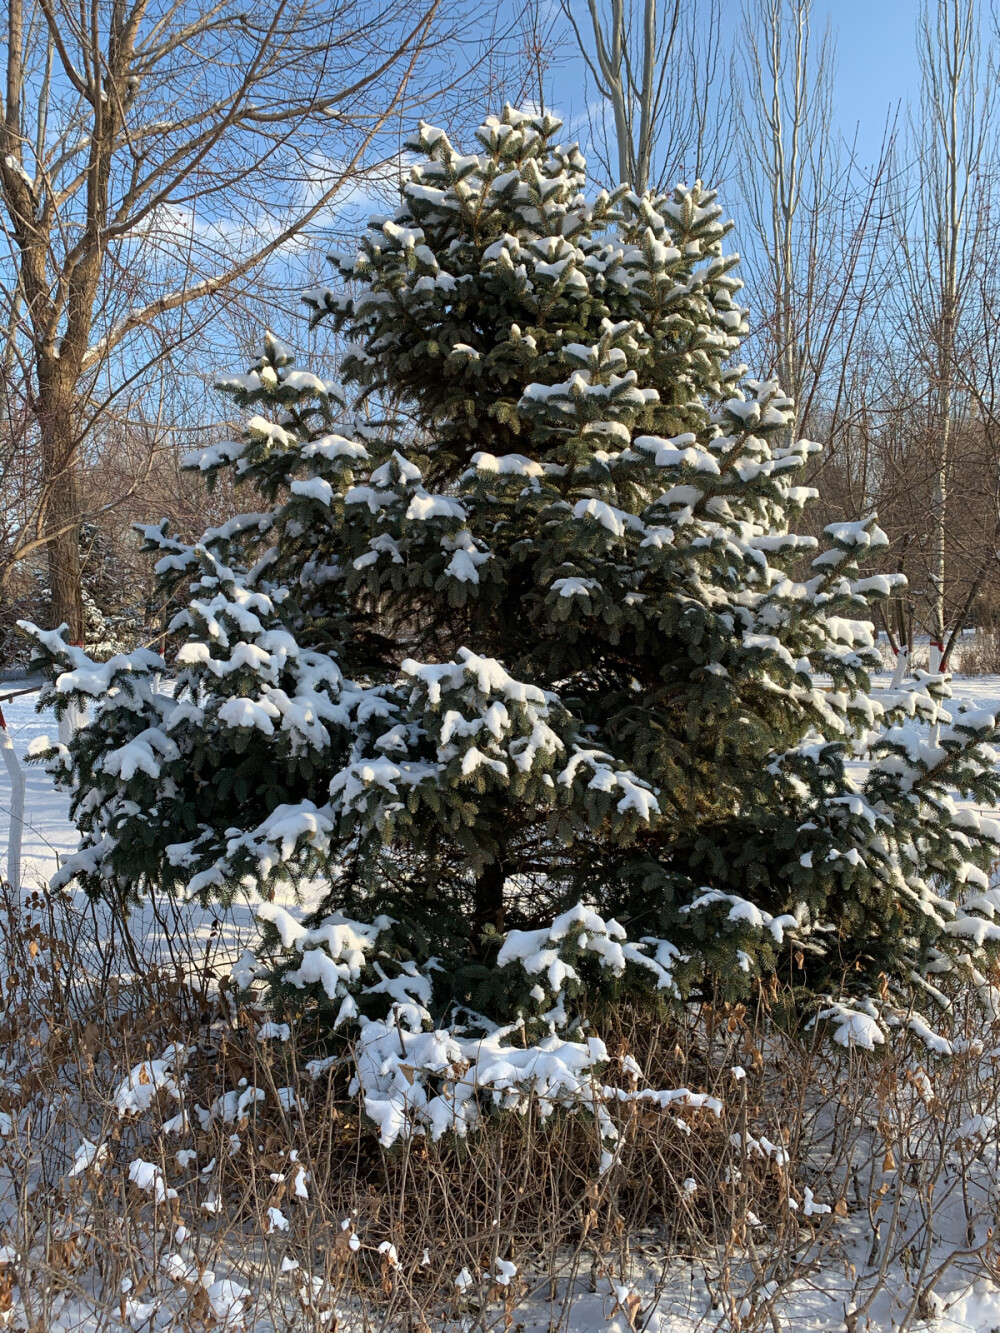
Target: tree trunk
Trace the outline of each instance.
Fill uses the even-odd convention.
[[[940,672],[945,651],[946,625],[946,576],[949,467],[953,409],[951,351],[949,339],[942,359],[948,358],[941,374],[944,381],[940,422],[940,432],[936,465],[935,487],[932,498],[933,540],[930,581],[933,598],[929,669],[932,673]]]
[[[54,393],[45,395],[37,413],[44,470],[43,483],[47,496],[45,511],[45,532],[50,535],[46,547],[50,594],[50,627],[54,629],[66,623],[68,641],[82,645],[84,640],[84,621],[79,543],[80,535],[80,502],[77,454],[77,430],[71,395]]]
[[[83,645],[85,637],[79,544],[80,529],[78,520],[79,508],[76,470],[74,465],[69,467],[54,485],[49,514],[54,529],[63,528],[48,544],[48,569],[51,594],[51,628],[57,628],[64,623],[68,626],[67,638],[70,642]]]
[[[477,878],[475,884],[474,917],[474,938],[477,949],[482,934],[487,927],[492,927],[501,934],[505,928],[504,884],[506,879],[506,869],[502,858],[497,858],[486,865]]]

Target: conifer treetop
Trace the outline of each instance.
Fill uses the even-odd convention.
[[[745,313],[733,300],[742,285],[734,273],[737,257],[722,252],[730,228],[712,190],[679,187],[670,195],[637,195],[624,187],[585,197],[585,161],[576,145],[565,147],[554,141],[562,123],[552,116],[528,116],[509,107],[477,130],[479,153],[460,154],[443,131],[424,124],[406,146],[420,156],[402,190],[401,206],[392,217],[375,217],[357,254],[330,256],[350,292],[319,286],[304,294],[315,320],[331,314],[336,326],[351,333],[342,368],[345,382],[369,395],[402,394],[434,428],[438,449],[476,437],[481,448],[509,452],[520,430],[516,405],[526,382],[549,385],[565,377],[565,348],[595,346],[610,322],[633,321],[634,337],[618,347],[620,371],[643,369],[650,387],[660,391],[645,424],[668,435],[701,420],[700,396],[722,399],[739,380],[740,367],[729,364],[746,332]]]

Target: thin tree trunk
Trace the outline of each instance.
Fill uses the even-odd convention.
[[[952,401],[951,386],[947,383],[943,396],[935,486],[932,499],[933,543],[931,580],[933,587],[933,633],[931,638],[929,667],[932,673],[942,669],[942,660],[945,650],[946,620],[946,575],[948,500],[948,476],[952,419]]]
[[[504,886],[506,878],[506,868],[502,859],[498,858],[486,864],[475,881],[474,918],[474,937],[477,948],[481,936],[488,926],[501,933],[505,930],[505,915]]]
[[[983,64],[979,43],[980,15],[976,0],[938,0],[927,7],[921,20],[922,116],[918,131],[921,137],[921,200],[925,237],[925,273],[919,273],[918,301],[927,276],[938,304],[930,329],[937,345],[933,407],[936,414],[937,443],[934,459],[935,483],[931,503],[930,597],[930,670],[943,669],[948,621],[947,591],[947,539],[950,516],[948,486],[960,404],[957,400],[958,358],[964,292],[981,257],[980,209],[976,207],[979,184],[991,143],[990,104],[981,94],[990,70]]]
[[[82,645],[84,641],[84,621],[79,543],[81,503],[77,456],[76,424],[72,406],[72,395],[54,390],[39,406],[37,413],[44,471],[43,483],[47,496],[45,511],[45,529],[51,535],[46,547],[50,592],[50,627],[54,629],[66,623],[68,641]]]

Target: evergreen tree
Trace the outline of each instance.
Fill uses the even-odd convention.
[[[587,201],[581,153],[557,145],[558,121],[508,110],[479,129],[476,153],[461,155],[442,131],[423,125],[410,146],[419,157],[392,218],[375,218],[357,256],[335,258],[340,283],[305,294],[315,319],[329,319],[348,340],[340,384],[301,370],[271,334],[255,367],[219,385],[248,416],[243,436],[188,458],[210,480],[227,470],[260,506],[187,546],[160,526],[144,529],[166,592],[190,586],[186,608],[172,621],[166,660],[140,651],[97,667],[58,635],[32,629],[58,707],[79,694],[94,701],[93,722],[49,761],[71,794],[84,842],[59,879],[137,897],[154,887],[224,901],[248,885],[269,901],[282,885],[320,882],[308,953],[280,913],[263,912],[289,953],[280,974],[332,1001],[343,993],[339,915],[381,923],[436,1007],[455,1001],[501,1015],[515,985],[503,963],[534,939],[537,959],[611,950],[617,937],[545,926],[580,901],[647,942],[648,976],[660,990],[710,987],[735,997],[778,968],[815,991],[864,995],[961,968],[975,972],[1000,934],[985,872],[1000,849],[1000,826],[956,805],[955,792],[992,805],[1000,795],[991,715],[944,708],[947,681],[925,676],[898,693],[871,693],[875,654],[868,606],[898,589],[899,577],[862,571],[887,541],[873,518],[831,525],[824,548],[792,528],[812,492],[799,477],[816,444],[790,441],[794,408],[775,383],[749,381],[735,359],[747,327],[720,207],[700,184],[665,196],[617,190]],[[517,1002],[543,1004],[561,989],[551,977]]]

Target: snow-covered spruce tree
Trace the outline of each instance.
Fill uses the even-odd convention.
[[[384,936],[419,977],[420,1001],[439,1013],[455,999],[485,1014],[551,1003],[568,958],[582,977],[597,955],[667,991],[701,985],[734,997],[776,970],[821,993],[899,992],[958,967],[981,970],[999,932],[985,872],[999,851],[1000,827],[955,804],[956,790],[992,806],[1000,796],[992,716],[942,708],[947,683],[926,677],[903,693],[872,695],[870,602],[893,591],[895,578],[860,571],[886,541],[873,519],[831,526],[825,548],[791,530],[811,492],[798,477],[815,444],[788,442],[794,407],[775,384],[747,381],[735,361],[746,326],[720,208],[702,187],[639,197],[622,189],[586,200],[580,151],[557,146],[558,121],[507,111],[481,128],[475,153],[460,155],[443,132],[424,125],[411,146],[418,157],[393,218],[375,218],[359,255],[335,260],[340,284],[305,294],[311,310],[350,339],[341,370],[355,413],[337,385],[298,368],[270,335],[254,368],[219,385],[249,417],[242,438],[190,456],[209,480],[228,469],[256,507],[188,547],[159,527],[145,529],[167,591],[191,587],[162,659],[140,652],[97,667],[55,635],[32,630],[58,708],[77,693],[94,701],[93,722],[49,761],[72,795],[83,846],[59,874],[96,894],[167,889],[222,901],[247,886],[265,898],[308,879],[322,890],[306,936],[275,908],[262,911],[285,947],[284,983],[334,1000],[359,972],[334,911],[367,921],[385,912]],[[626,957],[570,914],[553,935],[545,925],[578,901],[623,924],[638,946]],[[875,759],[868,777],[852,761],[866,751]]]

